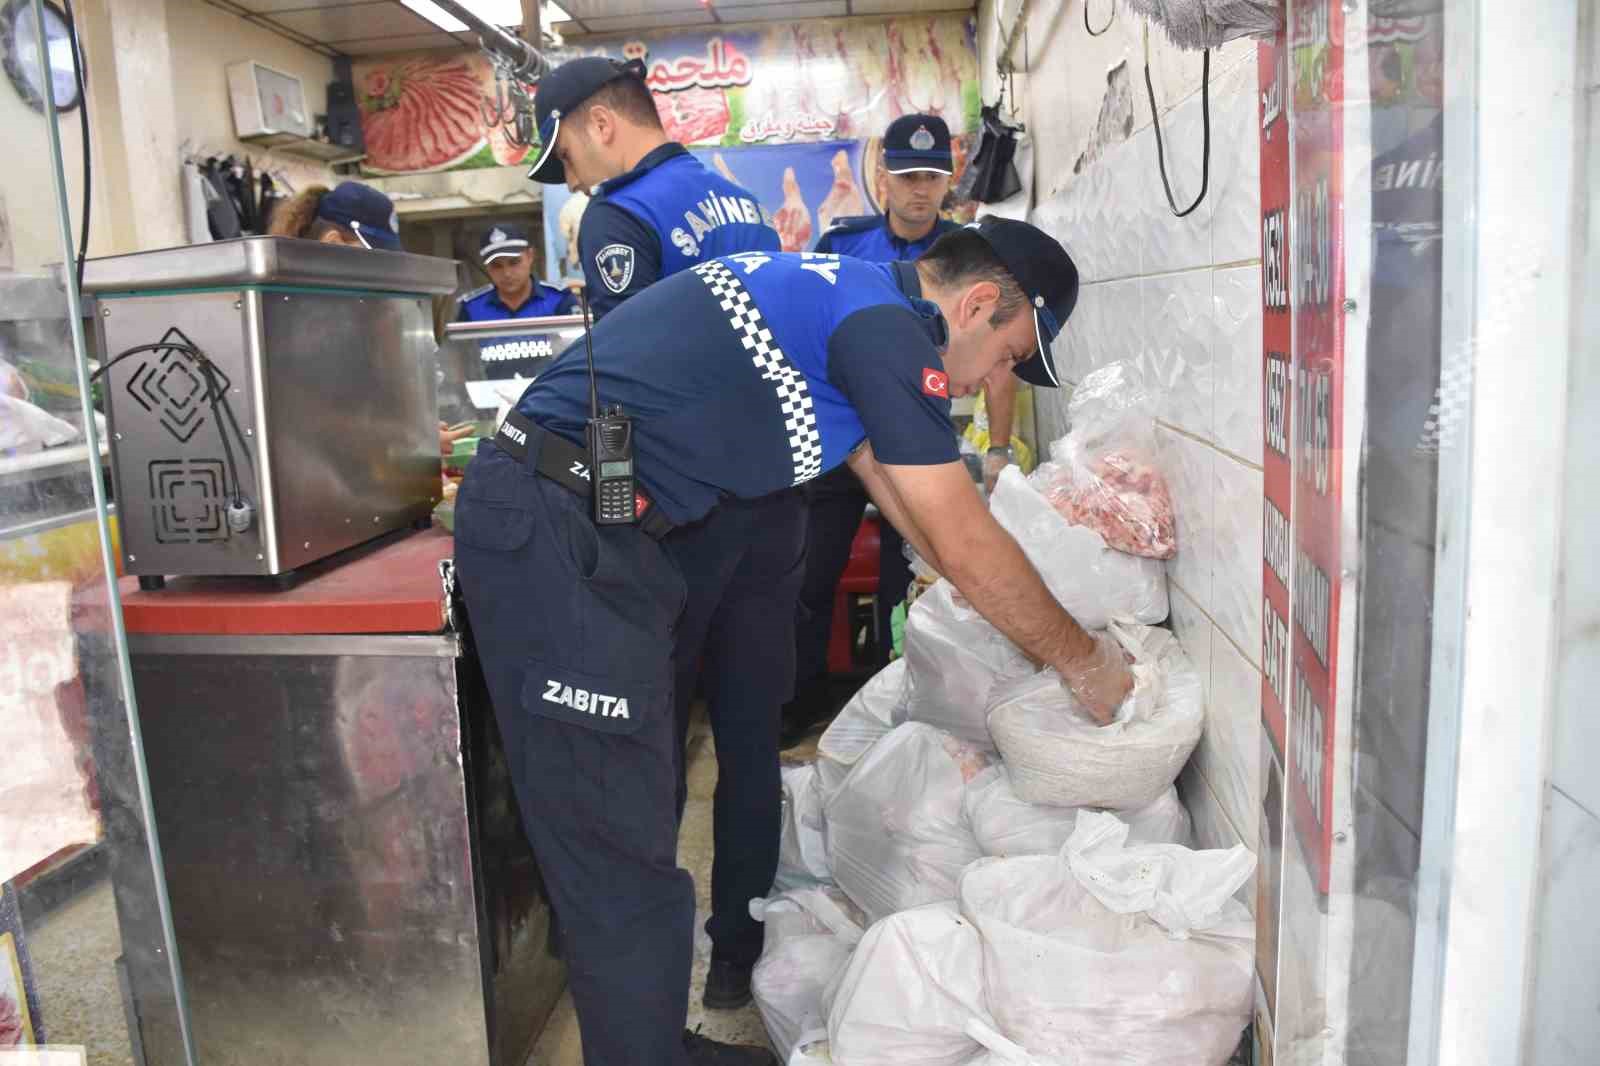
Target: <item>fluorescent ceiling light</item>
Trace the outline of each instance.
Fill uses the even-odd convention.
[[[522,21],[521,0],[457,0],[457,3],[489,24],[504,27],[519,27]],[[450,32],[462,32],[469,28],[460,20],[447,13],[431,0],[400,0],[403,5],[440,28]]]

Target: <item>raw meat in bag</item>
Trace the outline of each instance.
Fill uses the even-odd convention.
[[[941,580],[917,599],[907,614],[904,645],[909,685],[908,718],[931,725],[976,744],[991,746],[985,719],[990,693],[1001,679],[1033,671],[1027,656],[976,611],[947,580]]]
[[[1001,472],[990,500],[991,515],[1015,538],[1057,601],[1086,629],[1102,629],[1112,621],[1152,624],[1165,620],[1169,607],[1165,566],[1160,560],[1139,557],[1114,549],[1096,530],[1070,524],[1016,467],[1007,467]]]
[[[751,988],[770,1039],[781,1060],[787,1060],[799,1046],[826,1037],[825,990],[838,978],[864,931],[860,914],[837,889],[812,887],[752,902],[751,913],[767,925],[763,953],[752,974]]]
[[[903,658],[891,663],[863,685],[835,717],[818,741],[817,787],[824,806],[842,784],[856,763],[877,741],[907,719],[908,702],[907,663]]]

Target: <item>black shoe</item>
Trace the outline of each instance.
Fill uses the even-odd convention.
[[[751,982],[753,966],[734,962],[713,960],[710,965],[703,997],[703,1004],[707,1009],[724,1010],[736,1009],[746,1005],[752,1001]]]
[[[736,1045],[719,1042],[690,1031],[684,1030],[684,1047],[691,1066],[777,1066],[777,1059],[767,1048],[750,1045]]]

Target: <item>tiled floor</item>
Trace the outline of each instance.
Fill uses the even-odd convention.
[[[689,796],[679,840],[679,864],[695,878],[697,904],[695,957],[691,979],[688,1026],[714,1039],[742,1043],[767,1045],[765,1030],[754,1005],[735,1011],[706,1011],[700,1001],[709,962],[710,944],[702,929],[707,918],[712,854],[712,799],[717,776],[716,760],[707,724],[703,718],[697,722],[689,751]],[[584,1066],[575,1011],[569,995],[562,996],[526,1066]],[[786,760],[815,757],[815,737],[784,755]]]

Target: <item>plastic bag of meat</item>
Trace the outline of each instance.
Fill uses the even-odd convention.
[[[1070,432],[1051,447],[1053,462],[1041,465],[1030,480],[1069,523],[1095,531],[1115,550],[1146,558],[1169,559],[1177,550],[1176,523],[1168,485],[1156,461],[1153,414],[1154,400],[1129,364],[1115,362],[1086,376],[1074,391],[1068,409]]]
[[[1074,830],[1081,808],[1050,806],[1032,803],[1017,796],[1006,767],[1002,764],[987,771],[983,778],[970,784],[966,797],[966,812],[979,846],[987,856],[1057,854]],[[1131,843],[1170,843],[1188,846],[1193,838],[1191,820],[1174,787],[1169,786],[1152,805],[1118,814],[1129,826]]]
[[[1256,858],[1241,845],[1229,850],[1195,851],[1173,845],[1127,845],[1127,827],[1110,814],[1085,812],[1060,855],[980,860],[965,871],[958,886],[961,912],[978,927],[987,1001],[997,1030],[1033,1055],[1100,1066],[1223,1066],[1252,1015],[1255,922],[1233,894],[1252,877]]]
[[[824,807],[841,786],[859,759],[881,738],[907,719],[909,690],[906,682],[907,666],[904,658],[891,663],[864,684],[839,712],[819,739],[818,749],[816,786]]]
[[[1200,739],[1205,718],[1200,678],[1173,634],[1161,628],[1117,625],[1109,630],[1133,660],[1134,688],[1111,723],[1101,726],[1079,706],[1052,669],[1011,684],[996,694],[988,716],[989,730],[1005,762],[1016,794],[1029,802],[1062,807],[1093,807],[1127,811],[1152,805],[1170,787]]]
[[[899,912],[873,925],[858,946],[833,995],[828,1020],[829,1046],[833,1062],[842,1066],[963,1066],[983,1049],[965,1030],[971,1019],[993,1027],[985,1004],[982,947],[976,927],[963,917],[956,902],[949,900]]]
[[[837,980],[864,932],[864,918],[836,888],[815,888],[781,894],[769,899],[752,901],[751,914],[767,926],[763,953],[752,974],[752,992],[771,1041],[781,1060],[787,1060],[799,1046],[826,1038],[826,990]]]
[[[836,882],[873,922],[921,903],[952,899],[959,871],[982,855],[965,816],[964,799],[967,785],[991,765],[992,755],[947,733],[919,723],[905,723],[873,746],[825,808],[829,854]]]
[[[1166,619],[1169,609],[1166,568],[1162,561],[1131,555],[1111,547],[1097,530],[1070,524],[1015,467],[1006,467],[1000,474],[990,501],[991,514],[1017,541],[1059,603],[1086,629],[1101,629],[1114,620],[1152,625]]]
[[[831,882],[822,821],[822,798],[818,787],[816,765],[785,767],[782,772],[783,814],[779,859],[774,888],[781,891]]]
[[[1002,681],[1033,670],[1026,656],[961,597],[949,580],[941,580],[917,599],[907,613],[904,635],[904,651],[909,688],[908,717],[952,733],[972,743],[992,747],[984,717],[992,690]]]

